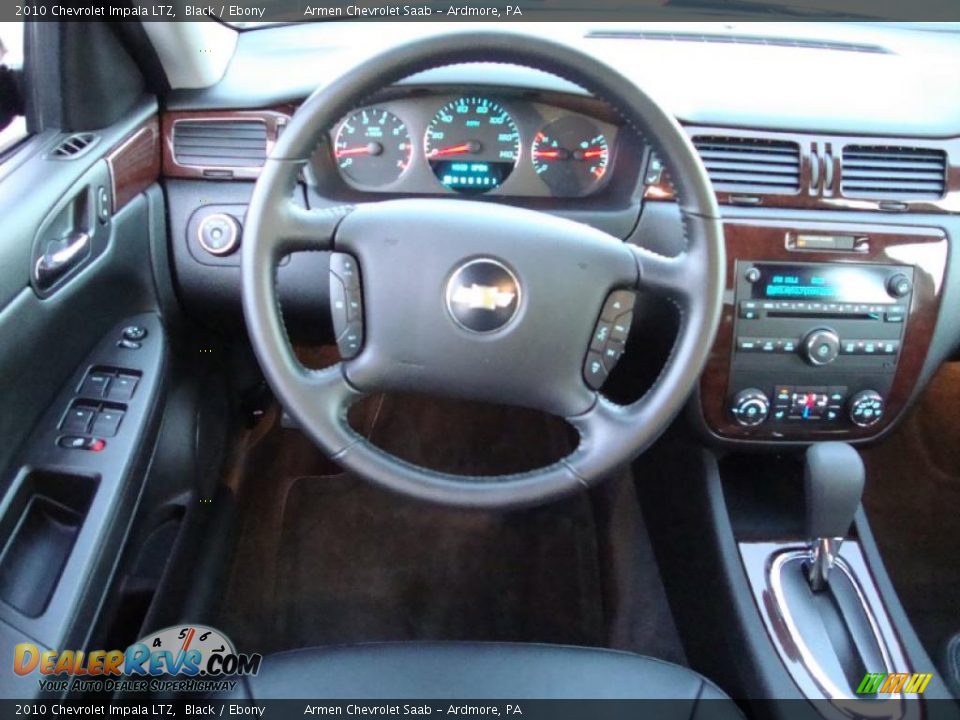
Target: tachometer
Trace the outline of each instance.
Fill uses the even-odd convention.
[[[484,193],[501,185],[511,173],[520,158],[520,135],[513,118],[499,103],[485,97],[463,97],[447,104],[438,111],[428,125],[424,142],[426,157],[435,175],[444,186],[461,193]]]
[[[566,195],[584,195],[601,180],[606,173],[609,161],[609,147],[605,135],[589,120],[576,116],[565,116],[551,123],[537,133],[533,142],[531,153],[534,170],[555,193]]]
[[[398,179],[408,166],[411,158],[412,146],[409,135],[404,124],[396,115],[380,108],[367,108],[355,112],[343,121],[338,130],[334,146],[335,160],[341,172],[359,185],[367,187],[376,187],[388,184]]]

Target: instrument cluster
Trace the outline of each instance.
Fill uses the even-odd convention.
[[[615,158],[618,127],[601,119],[551,104],[484,93],[467,93],[451,95],[424,95],[394,99],[357,109],[341,120],[330,134],[329,157],[345,183],[354,189],[367,192],[390,193],[527,196],[534,197],[585,197],[596,193],[608,183]]]

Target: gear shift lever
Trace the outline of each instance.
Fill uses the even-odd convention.
[[[850,527],[862,496],[865,474],[863,462],[856,450],[848,444],[837,442],[825,442],[811,445],[806,451],[804,476],[806,505],[806,532],[812,543],[813,559],[808,569],[807,576],[812,590],[821,591],[826,587],[828,575],[833,566],[841,545]]]

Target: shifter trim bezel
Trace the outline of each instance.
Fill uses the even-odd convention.
[[[809,561],[812,557],[811,548],[801,543],[746,542],[738,544],[742,562],[757,606],[773,645],[788,672],[804,695],[812,700],[827,700],[838,713],[837,717],[852,718],[870,717],[897,720],[914,715],[904,693],[889,696],[889,702],[844,693],[826,675],[802,637],[785,602],[781,574],[784,567],[790,561]],[[877,592],[857,541],[848,539],[842,546],[833,571],[842,572],[848,579],[863,607],[888,673],[911,671],[911,667]]]

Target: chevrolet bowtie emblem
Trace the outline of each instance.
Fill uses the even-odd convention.
[[[451,298],[451,302],[458,304],[466,305],[472,309],[494,310],[507,307],[511,304],[515,296],[514,292],[502,291],[498,287],[481,285],[474,283],[469,286],[459,285],[455,290]]]
[[[490,258],[478,258],[466,262],[455,271],[447,283],[445,290],[445,301],[447,309],[455,323],[465,330],[477,333],[495,332],[510,323],[518,314],[523,292],[516,275],[501,262]]]

